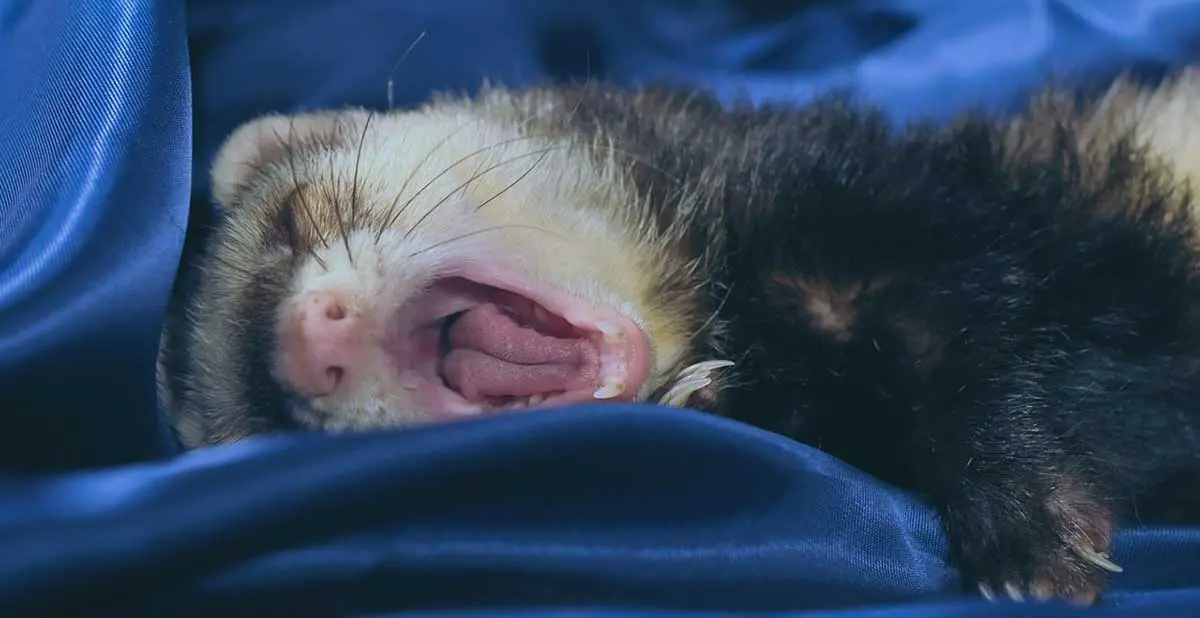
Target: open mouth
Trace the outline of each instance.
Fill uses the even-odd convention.
[[[422,295],[406,304],[399,312],[388,351],[399,372],[401,387],[413,391],[423,405],[439,417],[450,418],[538,407],[551,407],[597,400],[633,401],[650,373],[651,356],[648,343],[637,325],[621,314],[592,307],[565,294],[534,287],[504,272],[472,264],[432,283]]]

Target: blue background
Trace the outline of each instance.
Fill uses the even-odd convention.
[[[154,404],[153,371],[157,332],[188,224],[205,220],[207,164],[224,133],[255,114],[351,103],[384,107],[391,68],[421,31],[426,36],[394,73],[396,106],[418,103],[433,90],[472,90],[485,78],[518,84],[591,75],[629,83],[667,79],[716,88],[725,97],[802,101],[825,88],[842,87],[879,103],[897,118],[945,114],[970,104],[1004,109],[1051,71],[1067,71],[1100,79],[1128,66],[1150,75],[1188,61],[1200,30],[1200,2],[1183,0],[883,0],[859,2],[675,0],[208,1],[142,0],[85,3],[62,0],[0,0],[0,516],[0,606],[8,617],[60,612],[76,615],[389,615],[402,610],[478,617],[552,609],[580,616],[737,615],[753,610],[800,616],[960,616],[1057,615],[1066,608],[994,605],[960,595],[936,521],[924,505],[804,446],[703,414],[630,406],[530,414],[446,427],[358,436],[269,438],[177,458]],[[1120,535],[1114,558],[1125,567],[1099,615],[1191,616],[1200,610],[1200,529],[1133,528]]]

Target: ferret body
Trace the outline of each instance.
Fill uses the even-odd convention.
[[[182,441],[193,449],[279,429],[366,430],[599,400],[657,401],[725,414],[815,445],[883,479],[918,492],[939,510],[964,578],[984,592],[1092,602],[1116,567],[1107,556],[1113,533],[1135,498],[1175,505],[1163,487],[1200,490],[1200,298],[1197,204],[1190,187],[1200,174],[1200,74],[1188,72],[1151,89],[1124,80],[1082,100],[1052,86],[1013,119],[967,113],[948,125],[896,128],[876,111],[832,98],[793,108],[729,108],[702,94],[596,85],[520,90],[487,88],[474,98],[441,97],[418,109],[375,114],[356,109],[260,118],[234,131],[215,159],[212,191],[223,212],[165,326],[160,359],[161,396]]]

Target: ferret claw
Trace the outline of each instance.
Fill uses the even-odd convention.
[[[697,379],[695,378],[676,383],[660,400],[661,404],[677,407],[684,407],[691,395],[697,391],[711,384],[712,380],[707,378]]]
[[[991,588],[986,584],[982,582],[977,583],[977,587],[982,597],[988,601],[995,601],[996,599],[995,595]]]
[[[718,360],[697,363],[689,366],[680,371],[673,386],[659,399],[660,404],[677,407],[684,407],[692,394],[712,383],[711,375],[715,370],[735,365],[732,361]]]
[[[1005,590],[1009,597],[1016,601],[1024,601],[1024,596],[1018,587],[1010,583],[1005,583]]]
[[[694,364],[686,368],[680,372],[680,377],[694,375],[706,375],[717,369],[733,366],[735,364],[731,361],[723,360],[714,360],[712,361],[706,361]]]
[[[1106,555],[1081,545],[1073,544],[1071,547],[1080,557],[1100,568],[1113,573],[1119,573],[1123,572],[1123,568],[1108,559]]]

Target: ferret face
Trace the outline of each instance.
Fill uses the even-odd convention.
[[[495,93],[474,102],[445,101],[416,110],[375,115],[359,110],[260,118],[240,127],[221,147],[213,167],[213,192],[223,214],[203,257],[197,291],[186,308],[188,329],[164,334],[163,388],[185,444],[222,442],[253,433],[269,414],[302,427],[334,431],[469,418],[503,411],[602,400],[640,400],[661,389],[689,358],[692,334],[704,317],[702,308],[670,294],[662,282],[678,279],[672,247],[653,231],[618,158],[596,155],[596,143],[565,132],[539,134],[524,124],[526,109]],[[170,363],[171,348],[190,360]]]

